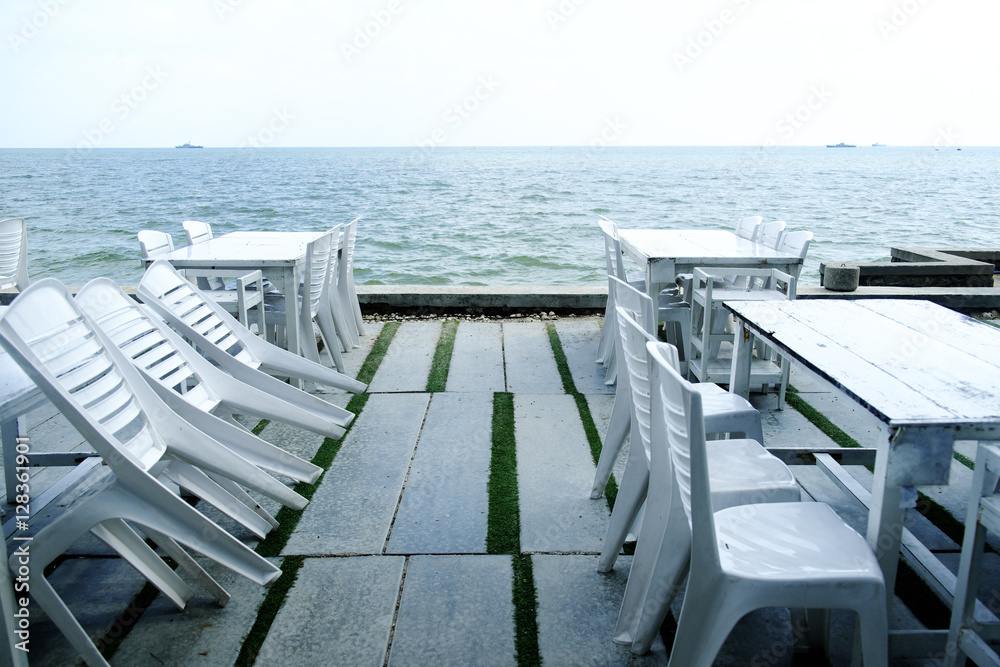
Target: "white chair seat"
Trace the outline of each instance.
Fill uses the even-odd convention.
[[[801,500],[801,492],[794,477],[786,465],[770,453],[757,441],[746,439],[713,440],[707,443],[707,449],[713,509],[718,510],[743,505],[774,502],[793,502]]]
[[[789,599],[779,606],[810,606],[806,591],[795,591],[795,587],[804,584],[815,585],[819,577],[837,582],[838,587],[843,586],[845,596],[855,597],[860,592],[849,588],[852,579],[864,587],[880,586],[883,578],[874,553],[863,537],[850,527],[826,503],[792,502],[752,505],[753,512],[748,512],[748,507],[731,507],[716,511],[714,516],[721,567],[726,575],[748,579],[779,579],[787,589],[787,596],[803,595],[803,599]]]

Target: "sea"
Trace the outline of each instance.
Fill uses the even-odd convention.
[[[486,286],[527,285],[602,285],[606,283],[602,240],[597,222],[604,215],[625,228],[732,229],[739,218],[750,215],[786,221],[788,230],[811,230],[814,234],[801,283],[819,285],[819,262],[887,260],[892,246],[1000,247],[1000,147],[935,147],[491,147],[297,148],[0,149],[0,216],[27,219],[29,272],[32,279],[50,275],[74,286],[101,275],[134,286],[142,275],[136,232],[151,228],[171,233],[177,246],[185,244],[181,221],[198,220],[211,224],[216,235],[236,230],[322,230],[360,217],[355,264],[355,281],[362,284]]]

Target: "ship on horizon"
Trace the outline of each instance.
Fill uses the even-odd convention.
[[[175,146],[175,148],[182,149],[199,149],[204,147],[200,145],[193,145],[189,142],[183,143],[185,144]]]
[[[826,145],[827,148],[852,148],[857,147],[854,145],[850,145],[843,142],[842,142],[835,145]]]

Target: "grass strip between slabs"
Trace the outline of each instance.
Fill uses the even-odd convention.
[[[947,628],[950,618],[950,612],[947,608],[910,566],[900,556],[896,587],[896,593],[924,626],[931,629]],[[786,397],[786,403],[800,413],[817,428],[841,447],[850,448],[861,448],[860,444],[802,398],[794,388],[789,385]],[[943,507],[921,491],[915,509],[958,545],[962,544],[964,537],[964,525]],[[871,471],[873,467],[865,466]],[[986,545],[987,550],[993,549]]]
[[[447,320],[442,322],[442,328],[433,359],[426,389],[428,393],[445,392],[458,326],[458,320]]]
[[[257,617],[245,639],[235,663],[235,667],[248,667],[253,664],[268,633],[291,588],[304,561],[303,556],[286,556],[281,563],[282,574],[269,588],[267,594],[258,611]],[[307,499],[311,499],[321,483],[347,435],[359,417],[370,396],[366,393],[353,395],[346,408],[356,416],[341,439],[326,438],[311,462],[322,468],[323,472],[314,484],[299,482],[293,489]],[[304,511],[281,507],[276,516],[279,524],[256,548],[257,553],[265,557],[278,557],[294,530]],[[400,326],[400,322],[388,322],[383,327],[378,338],[355,378],[366,384],[370,383],[387,351],[396,332]]]
[[[599,463],[603,443],[597,429],[585,395],[577,391],[556,327],[551,323],[547,323],[547,330],[555,361],[566,393],[574,398],[588,442],[595,466]],[[609,509],[613,509],[618,492],[617,481],[612,473],[605,488],[605,496]]]
[[[519,667],[533,667],[541,664],[538,642],[537,611],[537,594],[534,583],[531,556],[520,552],[520,526],[515,432],[514,397],[512,393],[500,392],[494,394],[490,475],[488,482],[488,519],[486,545],[487,553],[512,556],[512,591],[514,611],[516,657]]]

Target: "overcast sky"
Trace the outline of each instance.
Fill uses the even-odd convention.
[[[999,145],[1000,4],[995,0],[722,0],[701,2],[581,0],[371,0],[364,2],[317,0],[3,0],[0,4],[0,83],[0,147],[149,147],[190,142],[210,146],[592,145],[816,145],[835,143]]]

